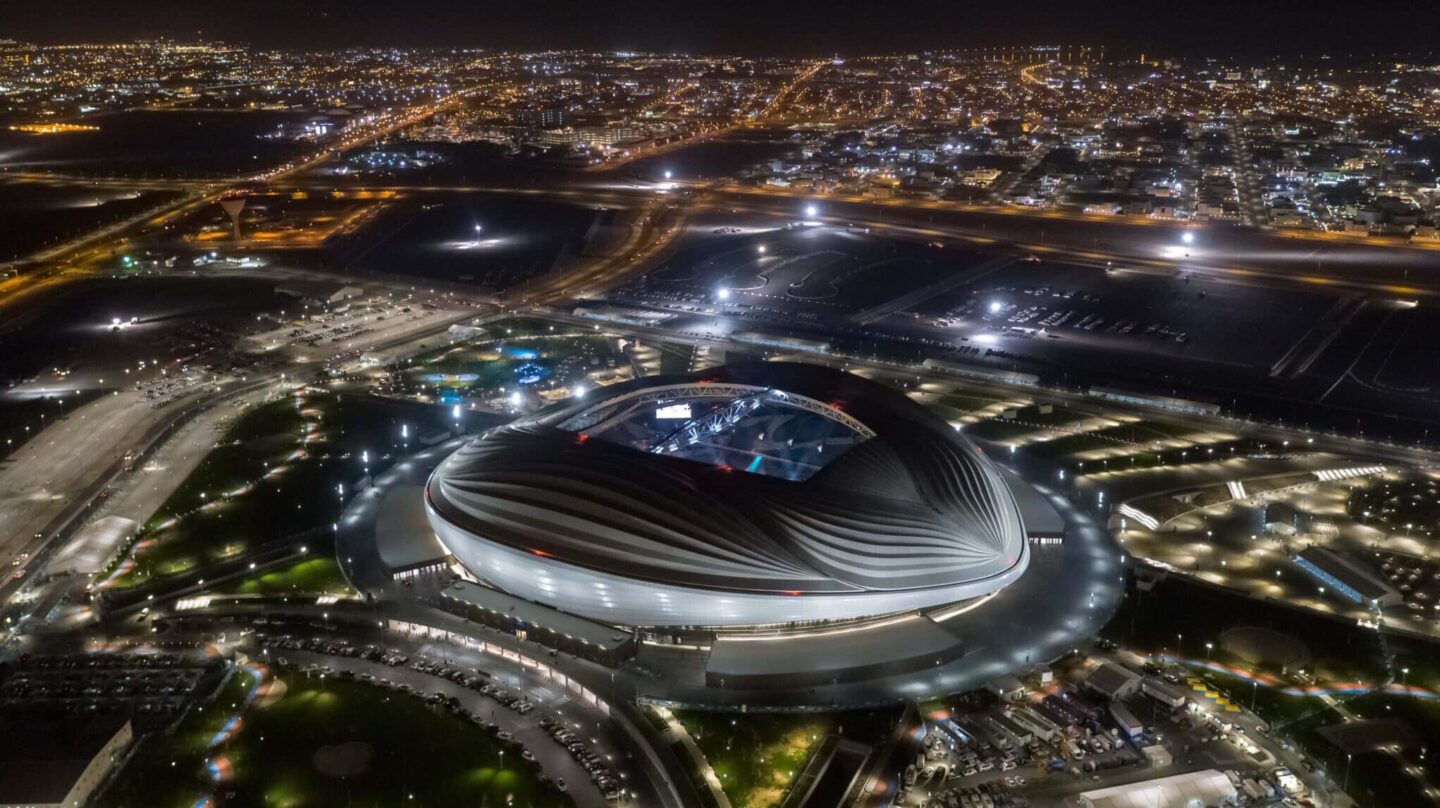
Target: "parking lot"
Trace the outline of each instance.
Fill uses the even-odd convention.
[[[604,734],[592,711],[571,699],[565,690],[514,672],[474,664],[480,661],[457,649],[444,649],[438,657],[433,649],[355,644],[342,640],[285,635],[260,637],[260,646],[273,663],[312,676],[339,676],[422,698],[484,728],[542,771],[542,780],[571,796],[579,805],[638,804],[632,783],[628,756]]]
[[[16,661],[0,683],[0,715],[15,718],[27,716],[44,717],[110,715],[129,715],[141,729],[163,726],[181,715],[192,700],[206,696],[223,678],[223,666],[214,661],[168,654],[90,654],[69,656],[50,656]]]

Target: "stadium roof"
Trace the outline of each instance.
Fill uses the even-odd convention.
[[[793,595],[915,591],[969,584],[992,591],[1017,576],[1029,557],[1020,512],[1001,475],[980,451],[929,410],[887,387],[837,370],[809,365],[766,363],[723,367],[692,376],[651,377],[600,390],[581,400],[501,427],[464,446],[437,468],[426,490],[433,523],[448,548],[482,578],[502,572],[483,568],[488,556],[469,544],[499,545],[559,565],[635,580],[725,592]],[[738,462],[720,463],[718,446],[728,455],[777,458],[778,473],[746,473]],[[795,434],[816,437],[829,453],[822,466],[793,475],[794,464],[812,464],[810,447],[796,446]],[[661,425],[652,414],[680,402],[690,408],[682,423]],[[619,440],[591,438],[591,431],[619,423],[629,432]],[[816,427],[815,417],[840,428]]]

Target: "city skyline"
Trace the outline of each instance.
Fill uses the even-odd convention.
[[[682,8],[636,1],[566,13],[547,3],[483,9],[446,3],[218,7],[131,3],[101,16],[64,0],[51,9],[3,9],[0,75],[0,806],[63,808],[449,808],[1199,808],[1396,808],[1440,804],[1440,373],[1440,57],[1385,35],[1386,54],[1326,55],[1325,41],[1364,41],[1378,14],[1343,25],[1313,7],[955,6]],[[1249,48],[1286,23],[1286,42]]]

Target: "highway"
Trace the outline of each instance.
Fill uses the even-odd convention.
[[[214,409],[300,377],[317,367],[318,359],[305,356],[303,350],[287,356],[263,375],[253,378],[223,378],[210,381],[162,409],[134,390],[117,390],[73,411],[7,457],[0,471],[0,558],[9,559],[28,552],[29,561],[19,568],[9,568],[0,586],[1,601],[38,570],[57,537],[67,536],[76,524],[93,515],[92,509],[108,486],[126,480],[121,461],[126,452],[141,458],[169,437],[171,428],[196,417],[214,425]],[[443,333],[454,323],[477,316],[473,308],[435,310],[420,321],[400,321],[348,342],[343,350],[385,350]],[[165,487],[157,485],[139,499],[140,504],[159,503],[185,478],[178,472],[165,474]],[[142,524],[150,515],[137,509],[132,517]],[[143,465],[127,473],[135,478],[146,474]]]
[[[69,264],[85,261],[97,262],[107,252],[101,248],[87,252],[98,245],[109,243],[112,250],[119,249],[126,234],[139,230],[153,231],[185,214],[214,203],[237,188],[258,182],[278,182],[307,172],[343,151],[358,148],[420,122],[473,96],[486,88],[480,85],[455,92],[433,103],[404,110],[385,116],[336,142],[326,145],[307,158],[264,171],[254,176],[238,177],[230,181],[196,185],[182,180],[172,187],[189,192],[181,199],[119,223],[90,232],[14,263],[38,266],[0,283],[0,307],[8,305],[31,287],[51,280],[66,270]],[[26,177],[36,179],[37,175],[27,172]]]
[[[806,204],[818,205],[820,221],[839,224],[848,223],[924,238],[955,238],[970,244],[1022,250],[1047,257],[1097,265],[1112,261],[1117,269],[1131,271],[1161,269],[1239,280],[1340,288],[1401,297],[1440,295],[1440,254],[1425,248],[1358,243],[1350,237],[1310,238],[1222,225],[1189,228],[1178,224],[1108,218],[1034,215],[989,208],[958,209],[941,204],[842,199],[724,188],[703,199],[708,208],[803,219]],[[1193,241],[1187,245],[1182,236],[1191,232]]]

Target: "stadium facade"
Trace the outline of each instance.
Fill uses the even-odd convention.
[[[487,432],[459,449],[436,468],[424,490],[427,516],[440,541],[478,580],[519,597],[613,625],[668,627],[766,626],[850,620],[942,606],[996,592],[1021,577],[1030,559],[1019,509],[999,472],[977,448],[932,412],[894,390],[848,373],[811,365],[758,363],[723,367],[687,376],[657,376],[611,386]]]

